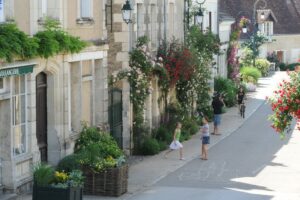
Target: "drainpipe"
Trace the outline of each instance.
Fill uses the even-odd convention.
[[[168,0],[164,0],[164,39],[166,43],[167,39],[167,4],[166,6],[167,2],[166,1]]]

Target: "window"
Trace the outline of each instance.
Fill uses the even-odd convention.
[[[7,81],[3,78],[0,78],[0,93],[2,93],[6,91],[6,82],[4,81]]]
[[[143,8],[143,4],[139,3],[137,5],[137,36],[140,37],[144,35],[144,17]]]
[[[157,38],[157,27],[156,29],[157,21],[156,6],[155,4],[151,4],[151,39],[152,47],[155,48],[157,43],[158,43]]]
[[[80,0],[80,17],[83,18],[92,18],[92,0]]]
[[[77,24],[94,24],[93,15],[93,7],[92,0],[78,0],[78,16],[76,20]]]
[[[41,11],[42,17],[46,17],[47,15],[47,0],[41,0]]]
[[[4,0],[0,0],[0,22],[4,22]]]
[[[93,66],[92,61],[89,60],[85,61],[71,63],[71,102],[71,129],[75,131],[80,131],[81,127],[81,122],[87,122],[90,126],[95,122],[93,117],[94,109],[93,102],[94,98],[93,87],[94,82],[93,75]]]
[[[169,35],[170,37],[174,36],[174,4],[172,3],[170,4],[169,5],[169,14],[168,19]]]
[[[26,152],[26,135],[27,137],[26,130],[26,109],[27,105],[26,98],[26,76],[17,76],[11,78],[13,87],[12,93],[12,97],[11,101],[12,105],[12,121],[13,143],[13,151],[14,155],[19,155]]]
[[[273,35],[273,22],[271,21],[265,21],[265,22],[259,25],[259,30],[260,28],[261,33],[267,36],[269,36]]]

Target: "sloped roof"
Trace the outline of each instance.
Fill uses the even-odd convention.
[[[219,14],[219,18],[220,22],[227,21],[235,21],[235,18],[234,18],[227,13],[223,11],[220,11]]]
[[[300,34],[300,0],[266,0],[267,4],[266,10],[270,10],[271,12],[269,14],[273,15],[274,19],[274,34]],[[236,18],[243,12],[245,13],[244,16],[252,20],[253,6],[256,0],[220,0],[219,4],[220,11],[226,10],[230,15]],[[264,5],[262,1],[257,3],[257,10],[261,10],[261,6]]]
[[[256,18],[258,23],[263,23],[265,21],[272,21],[276,23],[278,22],[277,18],[276,17],[272,11],[273,10],[267,9],[260,9],[262,10],[257,10],[257,14]],[[264,15],[264,19],[260,19],[262,18],[260,17],[263,13]]]

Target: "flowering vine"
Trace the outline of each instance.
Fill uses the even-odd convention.
[[[272,97],[267,98],[272,108],[273,114],[269,118],[272,122],[272,126],[279,134],[280,132],[281,137],[284,137],[285,131],[289,129],[293,118],[296,118],[298,123],[297,124],[299,130],[300,126],[300,73],[294,72],[289,74],[290,80],[283,80],[279,85],[278,90],[275,90]]]

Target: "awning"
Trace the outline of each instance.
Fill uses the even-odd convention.
[[[0,78],[2,78],[12,76],[17,76],[26,74],[34,72],[33,71],[33,69],[34,65],[26,65],[28,66],[23,66],[11,68],[0,69]]]

